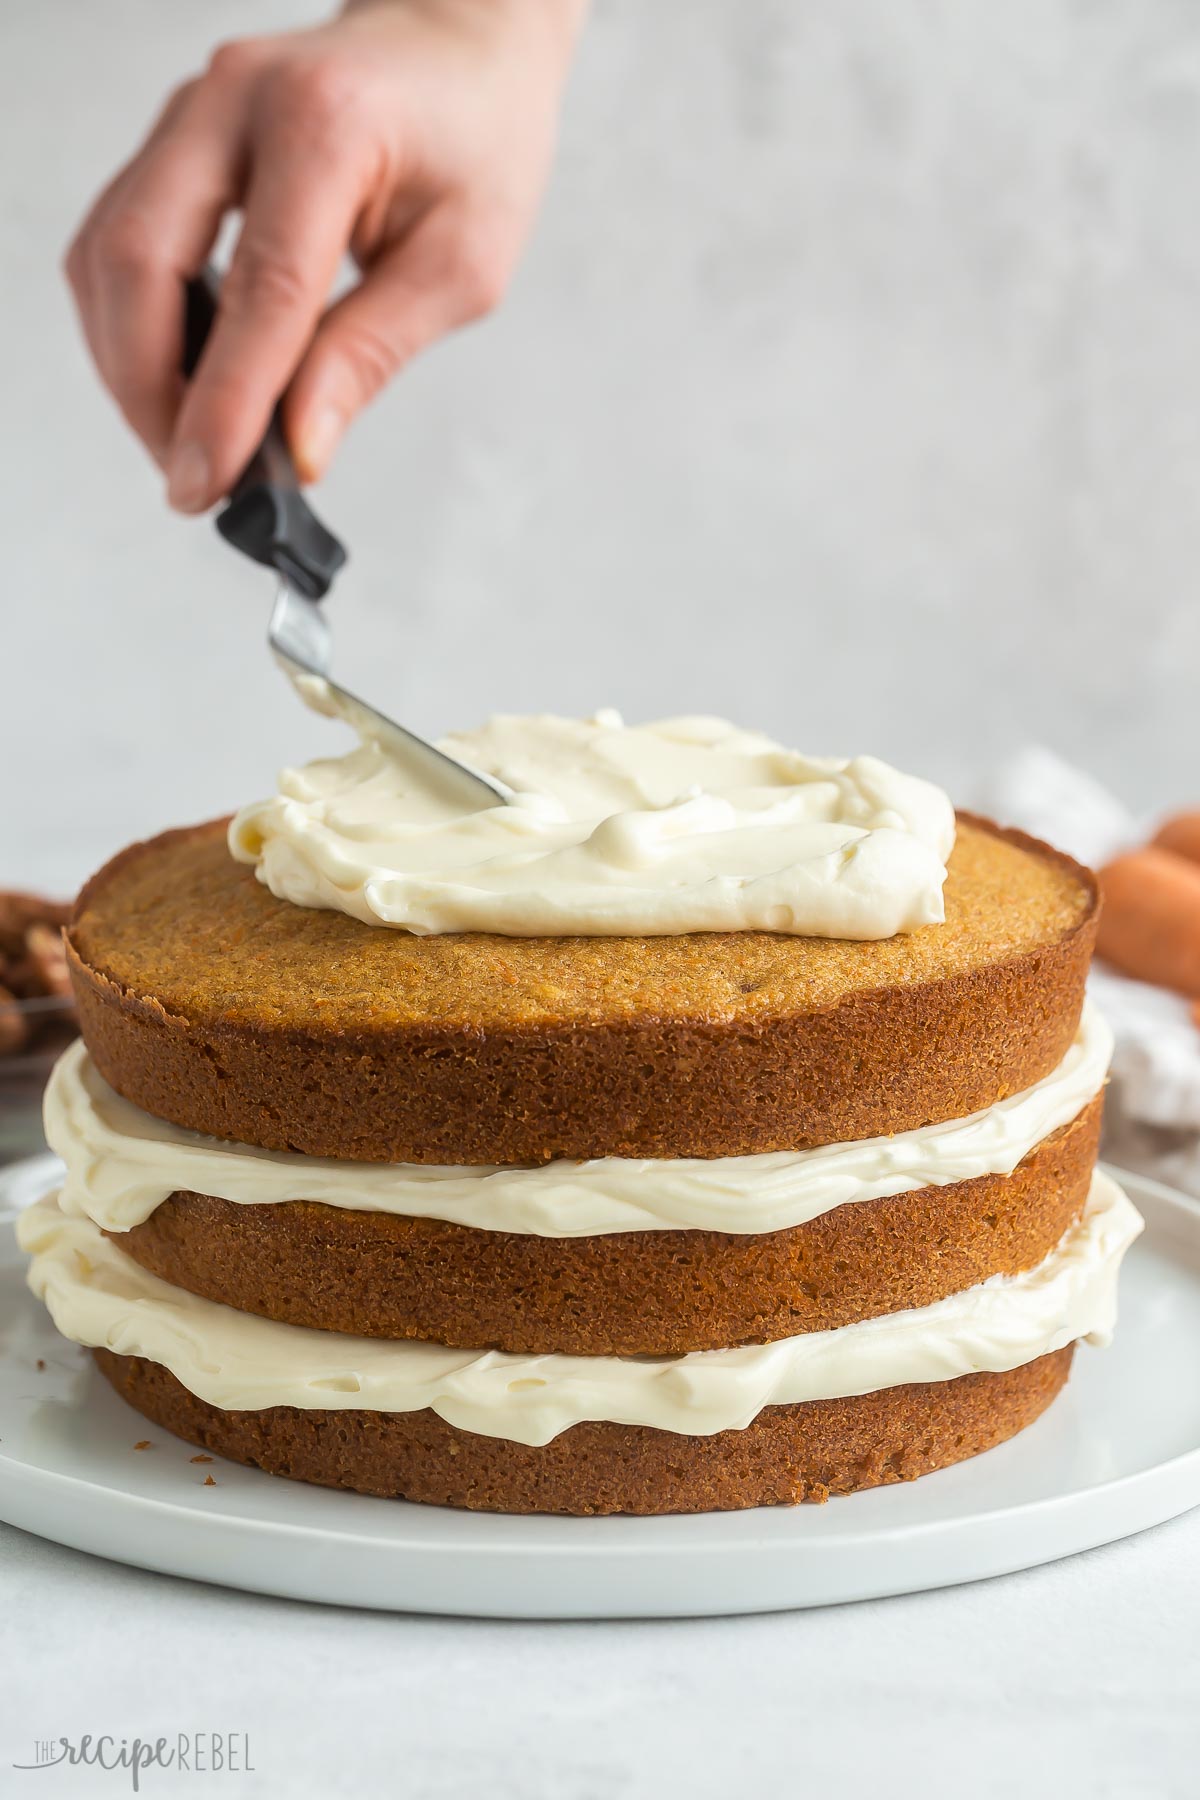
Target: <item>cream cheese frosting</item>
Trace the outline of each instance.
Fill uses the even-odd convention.
[[[943,920],[945,865],[954,841],[954,812],[944,792],[871,757],[818,761],[712,717],[683,717],[627,728],[613,711],[588,719],[498,716],[477,731],[449,736],[438,747],[509,785],[514,802],[470,810],[433,788],[390,741],[361,730],[358,746],[344,756],[282,771],[276,796],[243,808],[230,826],[230,848],[277,897],[302,906],[339,910],[360,920],[421,934],[478,931],[510,935],[653,935],[750,930],[867,940],[887,937]],[[310,681],[303,696],[321,712],[338,710]]]
[[[120,1233],[144,1221],[172,1192],[191,1191],[250,1206],[304,1200],[350,1209],[435,1218],[480,1229],[561,1238],[631,1231],[702,1229],[753,1235],[798,1226],[838,1206],[1013,1170],[1038,1143],[1077,1116],[1103,1086],[1112,1050],[1112,1034],[1094,1006],[1086,1007],[1077,1037],[1059,1067],[1032,1087],[970,1116],[887,1137],[828,1145],[806,1151],[711,1159],[602,1159],[519,1168],[372,1164],[281,1153],[212,1139],[156,1119],[117,1095],[101,1077],[80,1041],[66,1051],[50,1077],[44,1107],[46,1137],[67,1167],[60,1201],[64,1211]]]
[[[1018,1276],[998,1277],[932,1305],[767,1344],[657,1358],[582,1357],[470,1351],[426,1343],[373,1340],[275,1323],[193,1295],[145,1272],[88,1220],[64,1215],[53,1197],[29,1209],[18,1220],[18,1240],[32,1258],[28,1281],[67,1339],[162,1364],[195,1396],[223,1410],[255,1410],[277,1406],[407,1412],[430,1408],[454,1427],[530,1445],[544,1444],[579,1422],[596,1419],[702,1436],[747,1426],[764,1407],[861,1394],[900,1384],[947,1380],[972,1372],[1009,1370],[1079,1339],[1105,1344],[1115,1322],[1117,1277],[1121,1258],[1143,1224],[1117,1183],[1097,1172],[1083,1216],[1039,1266]]]

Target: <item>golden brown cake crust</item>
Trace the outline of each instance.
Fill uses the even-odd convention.
[[[1036,841],[963,816],[946,889],[947,923],[874,944],[740,932],[664,938],[517,939],[478,934],[421,938],[276,900],[226,853],[223,822],[172,833],[126,850],[87,884],[76,906],[67,942],[84,1038],[101,1072],[119,1092],[155,1115],[216,1136],[309,1154],[386,1161],[516,1164],[569,1156],[737,1156],[886,1134],[970,1113],[1045,1076],[1065,1054],[1077,1025],[1099,903],[1090,873]]]
[[[407,1414],[274,1408],[256,1412],[223,1412],[192,1396],[167,1370],[151,1362],[96,1349],[94,1356],[105,1377],[136,1410],[191,1444],[278,1475],[381,1496],[492,1512],[590,1514],[703,1512],[812,1501],[913,1478],[967,1459],[1012,1437],[1043,1413],[1068,1379],[1073,1345],[1012,1371],[886,1389],[862,1397],[765,1408],[746,1429],[693,1438],[651,1428],[591,1422],[574,1426],[543,1447],[531,1447],[457,1430],[429,1411]]]
[[[193,1194],[175,1195],[138,1227],[112,1237],[123,1251],[164,1280],[211,1299],[286,1323],[376,1337],[421,1339],[459,1346],[539,1353],[659,1355],[769,1341],[934,1302],[996,1275],[1031,1269],[1049,1253],[1083,1209],[1095,1160],[1102,1102],[1098,1097],[1073,1123],[1037,1146],[1010,1177],[990,1176],[838,1208],[790,1231],[740,1237],[708,1231],[656,1231],[553,1240],[302,1202],[248,1206]]]

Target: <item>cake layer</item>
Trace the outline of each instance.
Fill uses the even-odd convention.
[[[945,890],[946,921],[891,940],[856,943],[749,932],[676,937],[512,938],[477,935],[418,937],[276,900],[226,852],[224,822],[166,835],[122,853],[83,890],[68,937],[83,1036],[103,1076],[123,1095],[156,1116],[220,1138],[323,1157],[452,1164],[541,1162],[554,1157],[721,1157],[774,1152],[891,1134],[973,1113],[1044,1078],[1064,1057],[1076,1032],[1096,920],[1096,884],[1077,864],[1020,835],[961,817]]]
[[[180,1288],[271,1319],[343,1333],[536,1353],[658,1355],[777,1340],[932,1303],[988,1279],[1030,1269],[1050,1252],[1083,1210],[1098,1146],[1101,1100],[1029,1154],[1015,1171],[843,1206],[790,1230],[763,1235],[733,1235],[703,1230],[624,1233],[566,1240],[505,1233],[303,1202],[251,1207],[192,1193],[176,1195],[114,1241],[140,1265]]]
[[[202,1194],[252,1207],[307,1200],[344,1209],[437,1219],[477,1229],[563,1239],[627,1231],[698,1230],[740,1234],[771,1233],[801,1225],[838,1206],[1010,1172],[1045,1139],[1072,1121],[1102,1089],[1111,1056],[1112,1034],[1094,1007],[1087,1007],[1075,1041],[1060,1065],[1039,1083],[963,1120],[947,1121],[890,1137],[752,1157],[705,1159],[605,1159],[515,1167],[376,1164],[317,1158],[222,1142],[157,1119],[117,1095],[101,1077],[80,1041],[61,1056],[47,1087],[44,1112],[47,1141],[65,1162],[62,1209],[83,1214],[105,1229],[121,1232],[140,1224],[173,1193]]]
[[[745,1428],[702,1437],[608,1423],[579,1423],[544,1446],[527,1446],[454,1428],[429,1410],[405,1414],[278,1407],[255,1411],[223,1411],[195,1397],[159,1364],[97,1348],[95,1358],[106,1378],[138,1412],[192,1444],[276,1475],[386,1497],[502,1513],[655,1514],[701,1512],[813,1501],[910,1479],[970,1458],[1009,1439],[1037,1419],[1062,1388],[1070,1371],[1071,1345],[1010,1371],[890,1388],[862,1396],[766,1408]]]
[[[927,1307],[765,1344],[655,1358],[512,1354],[347,1336],[271,1322],[195,1296],[150,1275],[87,1221],[65,1216],[52,1199],[27,1210],[18,1221],[18,1241],[33,1256],[28,1280],[65,1336],[80,1343],[161,1364],[199,1399],[233,1413],[282,1406],[324,1411],[345,1408],[385,1413],[432,1412],[462,1430],[533,1445],[587,1421],[648,1426],[693,1437],[746,1427],[765,1407],[869,1393],[876,1389],[1012,1369],[1084,1337],[1105,1342],[1114,1320],[1117,1273],[1122,1256],[1142,1225],[1134,1208],[1112,1180],[1097,1173],[1084,1215],[1043,1262],[1025,1274],[992,1280]]]

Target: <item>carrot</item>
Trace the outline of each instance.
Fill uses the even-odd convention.
[[[1165,821],[1152,841],[1155,846],[1200,864],[1200,810],[1177,814]]]
[[[1099,873],[1104,902],[1096,948],[1103,959],[1123,973],[1200,999],[1200,865],[1162,848],[1151,847],[1118,857]]]

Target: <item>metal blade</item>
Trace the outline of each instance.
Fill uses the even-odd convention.
[[[385,743],[391,752],[414,768],[425,780],[450,791],[456,800],[476,807],[512,803],[514,792],[501,781],[458,761],[334,682],[329,674],[332,657],[332,635],[320,602],[308,599],[281,581],[270,619],[268,638],[271,649],[308,704],[325,714],[342,718],[362,734]]]

